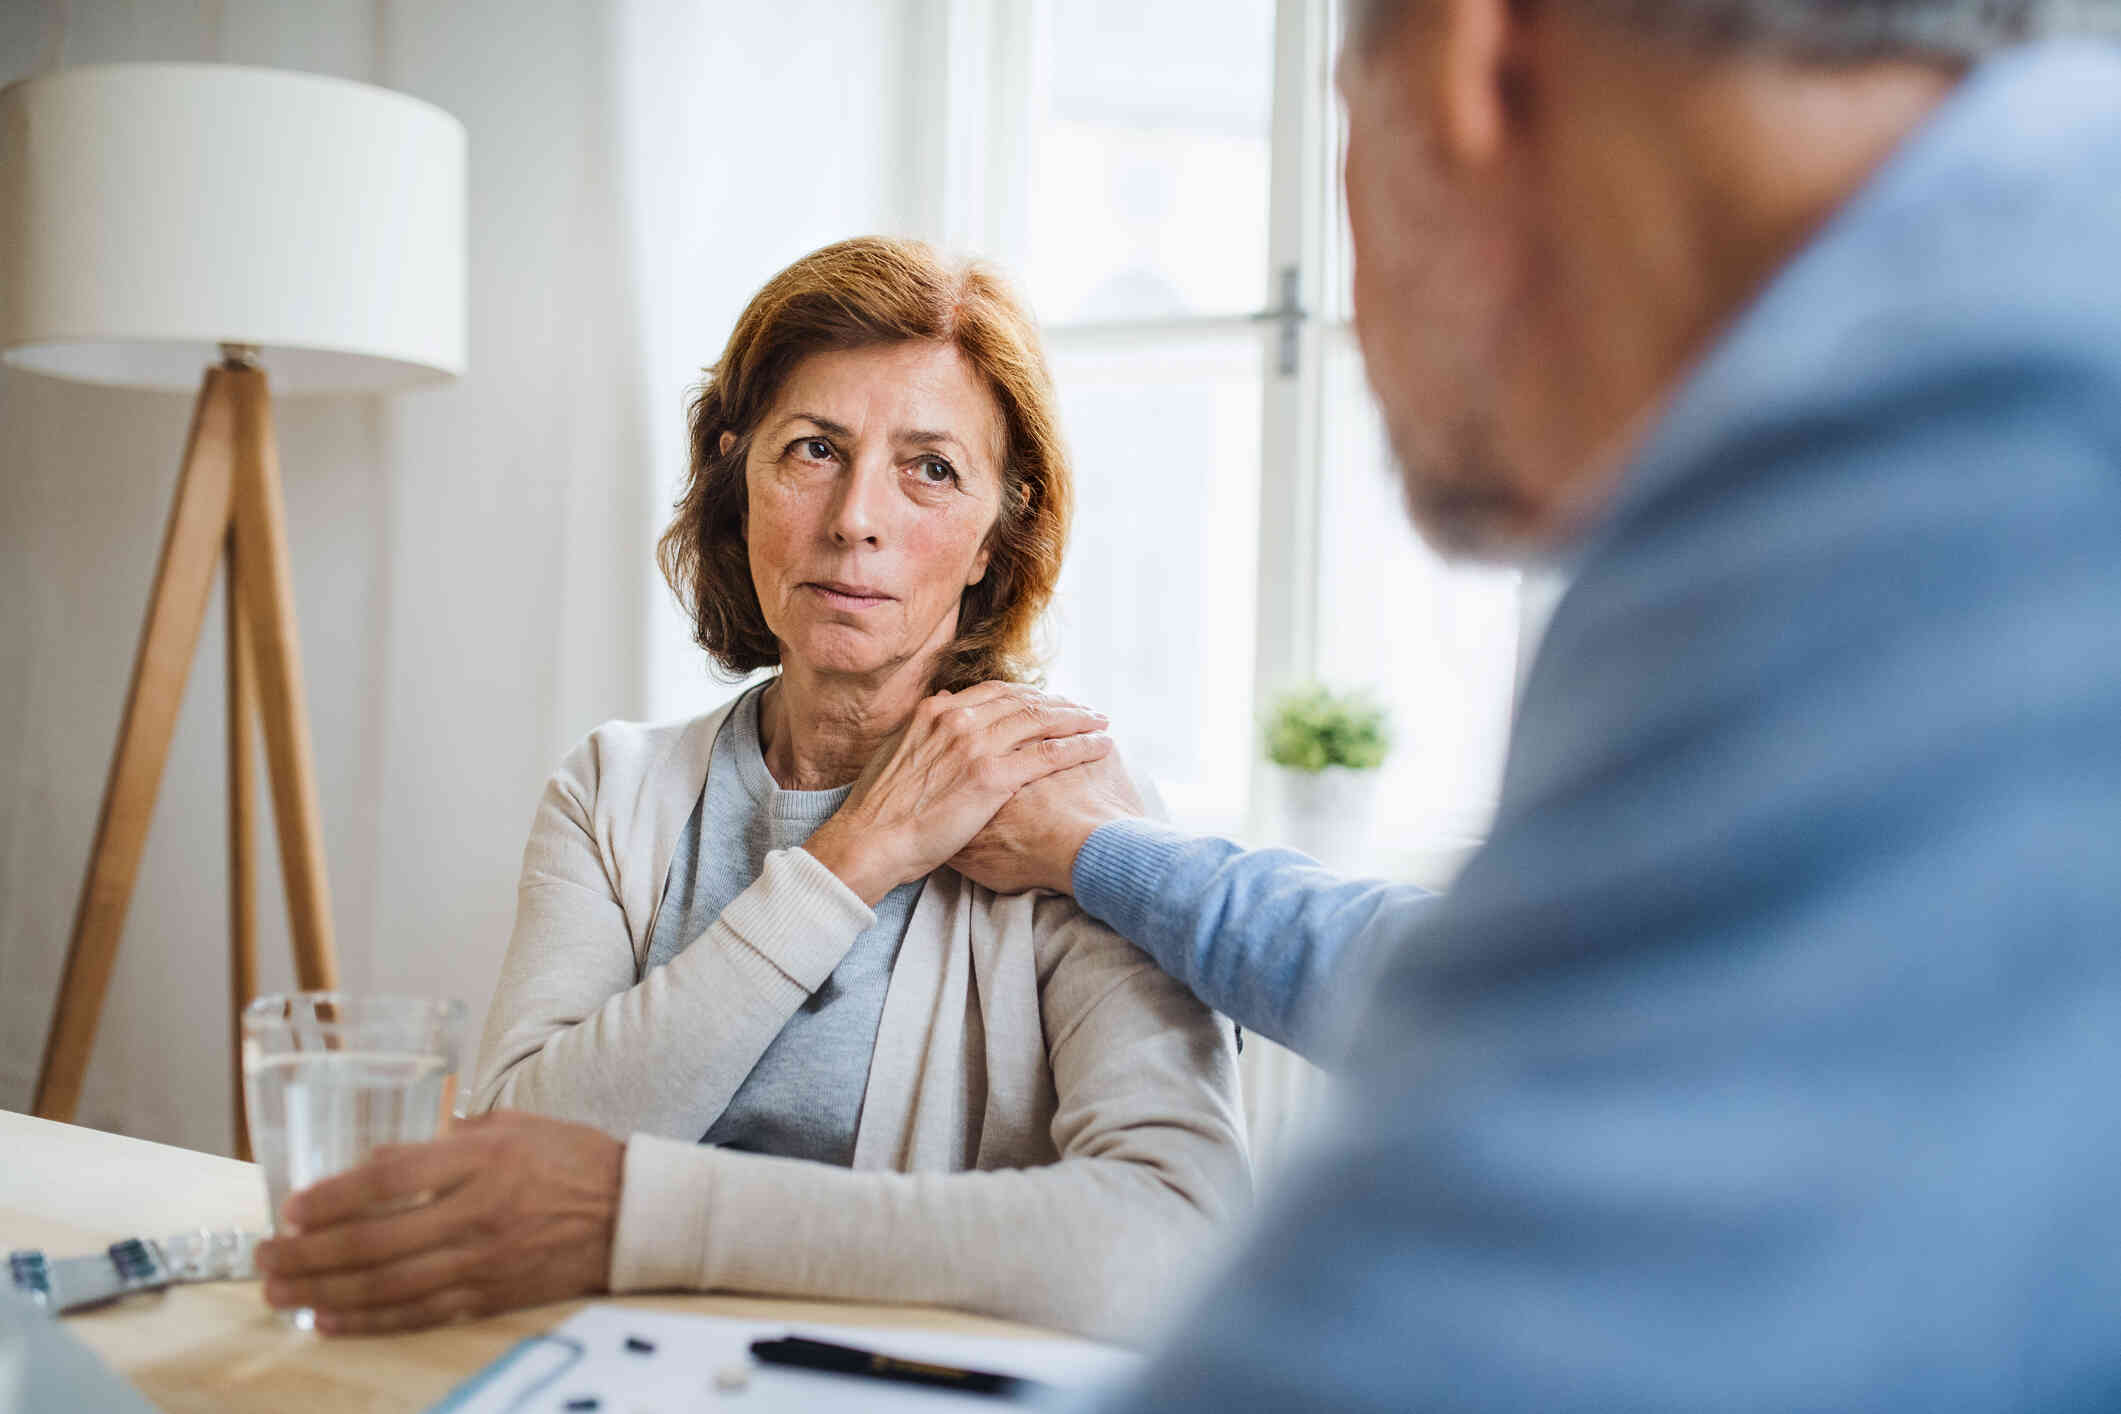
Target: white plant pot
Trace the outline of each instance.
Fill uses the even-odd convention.
[[[1280,842],[1307,854],[1338,871],[1358,871],[1367,868],[1374,854],[1379,772],[1332,765],[1316,773],[1274,765]]]

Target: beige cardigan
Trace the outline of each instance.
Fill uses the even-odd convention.
[[[613,1291],[683,1288],[955,1306],[1129,1343],[1146,1341],[1172,1287],[1250,1195],[1231,1030],[1139,952],[1060,896],[997,896],[945,868],[931,875],[915,904],[887,991],[849,1169],[698,1144],[787,1018],[828,976],[874,913],[804,850],[780,851],[702,936],[663,967],[642,971],[678,837],[702,791],[724,708],[672,725],[606,724],[571,753],[546,786],[526,850],[514,931],[487,1023],[470,1106],[477,1112],[503,1105],[593,1124],[628,1141],[610,1280]]]

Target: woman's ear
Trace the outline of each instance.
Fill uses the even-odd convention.
[[[991,558],[991,539],[989,543],[983,543],[971,567],[965,584],[967,588],[978,585],[985,577]]]
[[[733,432],[725,430],[720,436],[718,444],[718,455],[726,456],[735,444],[737,439]]]

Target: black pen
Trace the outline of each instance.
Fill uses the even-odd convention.
[[[752,1356],[764,1363],[824,1372],[857,1375],[1008,1398],[1040,1390],[1038,1383],[1020,1377],[905,1359],[862,1349],[798,1337],[755,1341],[749,1346]]]

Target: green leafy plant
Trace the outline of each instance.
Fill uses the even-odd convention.
[[[1313,773],[1335,765],[1361,770],[1375,769],[1383,763],[1392,745],[1388,713],[1365,693],[1336,693],[1321,684],[1314,684],[1277,698],[1268,720],[1265,734],[1268,759],[1277,765]]]

